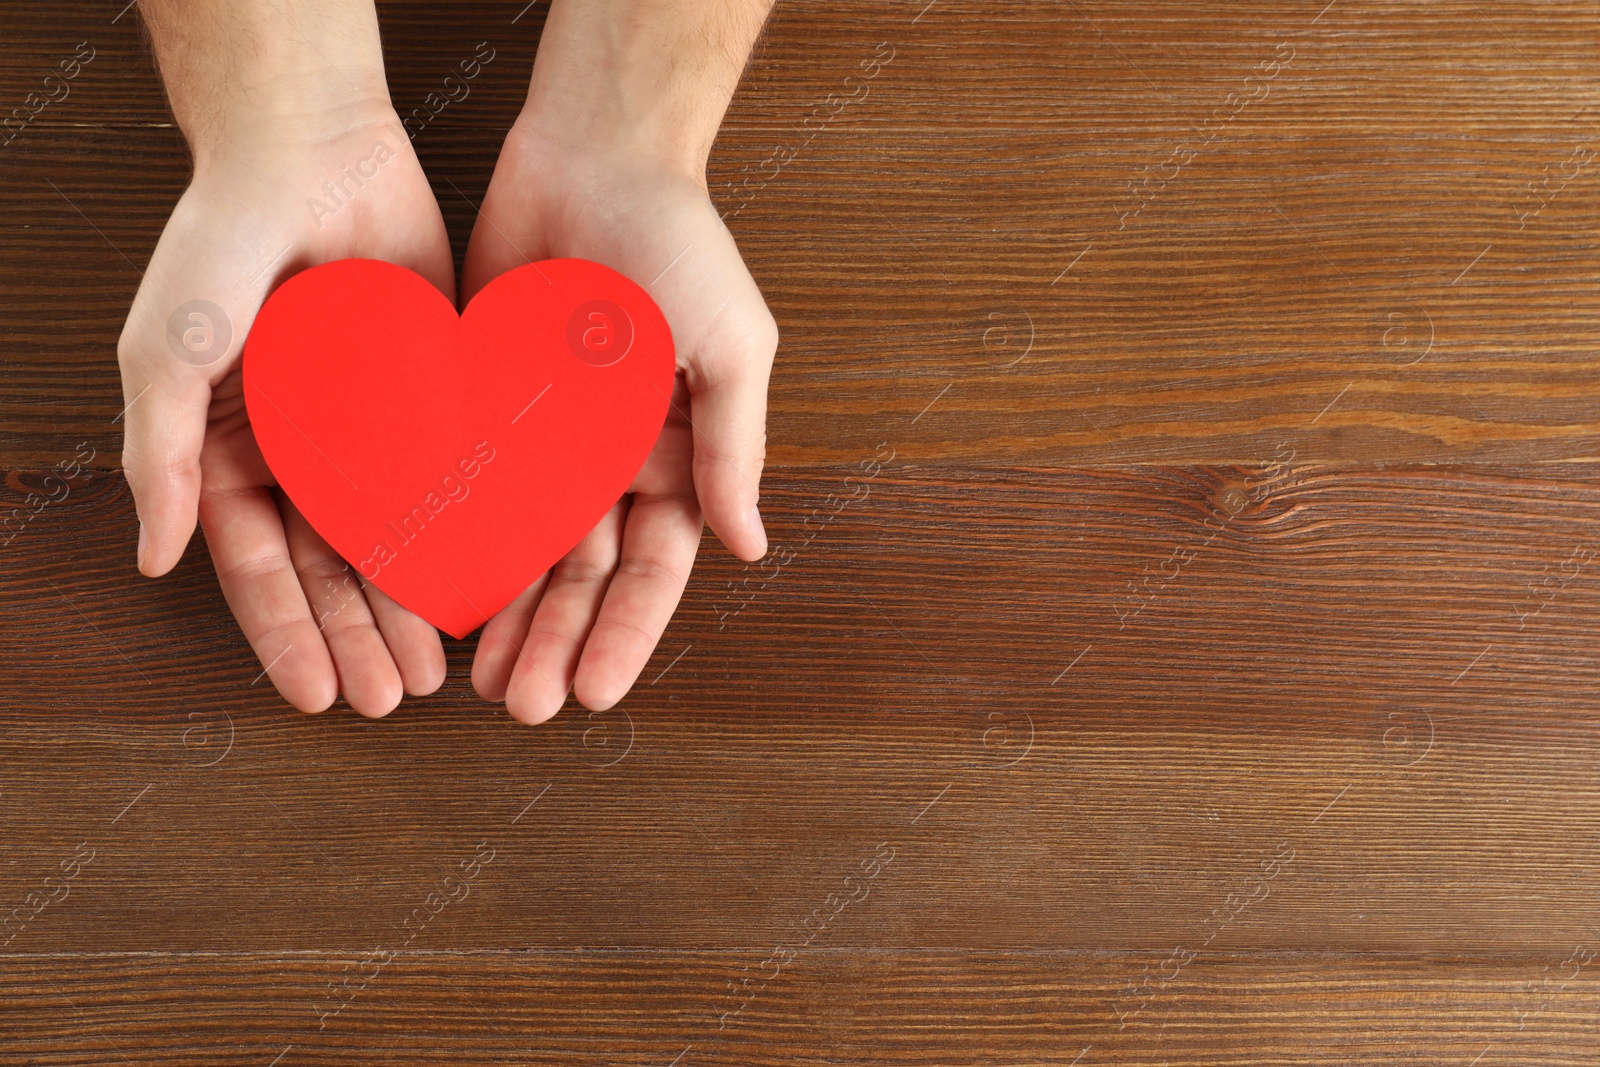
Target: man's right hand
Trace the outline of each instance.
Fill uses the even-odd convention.
[[[419,272],[454,300],[454,265],[440,211],[386,94],[370,3],[254,5],[224,0],[145,0],[144,8],[175,110],[195,154],[195,175],[162,234],[122,333],[118,352],[127,409],[123,463],[140,519],[138,566],[145,575],[160,576],[177,565],[199,519],[225,596],[271,682],[292,705],[308,713],[329,707],[340,693],[364,716],[386,715],[403,695],[432,693],[445,678],[444,655],[436,629],[358,578],[279,492],[254,440],[241,389],[240,352],[255,315],[272,288],[296,271],[348,256],[386,260]],[[266,23],[243,28],[245,8]],[[343,18],[332,29],[311,23]]]

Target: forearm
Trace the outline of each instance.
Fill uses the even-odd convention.
[[[233,140],[263,128],[291,135],[358,125],[388,102],[376,14],[371,0],[142,0],[139,7],[148,28],[174,115],[195,154],[197,169]]]
[[[529,110],[523,120],[537,124],[543,141],[576,152],[592,151],[597,145],[655,157],[699,174],[736,86],[774,0],[554,0],[533,72]]]

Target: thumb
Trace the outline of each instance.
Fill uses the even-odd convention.
[[[202,378],[167,378],[144,382],[124,371],[125,427],[122,461],[125,477],[132,491],[140,523],[138,569],[147,576],[156,577],[169,572],[180,559],[195,529],[201,480],[199,459],[206,429],[211,388]]]
[[[744,326],[721,334],[701,359],[692,360],[686,372],[694,440],[693,470],[696,493],[708,523],[731,552],[745,561],[759,560],[767,551],[767,538],[757,509],[759,483],[765,460],[767,386],[777,342],[777,327],[763,306],[758,314],[743,317]]]

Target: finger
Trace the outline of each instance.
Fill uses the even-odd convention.
[[[748,562],[760,559],[766,552],[767,540],[757,506],[760,476],[764,465],[767,384],[777,343],[777,328],[763,304],[740,314],[723,314],[708,336],[708,341],[690,361],[686,373],[694,438],[694,484],[707,522],[732,553]]]
[[[202,379],[177,376],[152,382],[130,369],[138,364],[131,357],[124,359],[125,429],[122,466],[135,501],[140,527],[137,565],[143,574],[153,577],[168,573],[178,562],[195,530],[201,486],[200,454],[206,429],[211,387]]]
[[[434,626],[401,606],[370,581],[362,580],[361,587],[381,633],[399,673],[405,692],[414,696],[423,696],[433,693],[442,685],[447,673],[447,665],[439,633]]]
[[[633,685],[659,641],[683,593],[697,553],[703,525],[700,509],[690,496],[635,496],[628,512],[619,563],[583,649],[574,684],[574,694],[583,705],[594,710],[606,710],[618,703]]]
[[[559,710],[569,691],[579,657],[618,560],[620,533],[627,505],[623,500],[608,512],[585,539],[552,568],[548,584],[536,608],[521,653],[516,662],[506,694],[507,711],[516,719],[530,724],[545,721]]]
[[[199,515],[224,596],[273,684],[288,702],[303,712],[319,712],[330,706],[338,695],[338,680],[330,653],[314,620],[293,567],[277,505],[267,488],[207,488],[200,496]]]
[[[397,707],[403,693],[400,675],[352,569],[309,524],[288,500],[279,496],[289,554],[311,612],[331,655],[341,692],[352,708],[366,717],[382,717]]]
[[[548,581],[548,571],[488,622],[481,632],[472,667],[472,683],[475,691],[482,699],[497,703],[504,701],[512,673],[523,646],[535,611]]]

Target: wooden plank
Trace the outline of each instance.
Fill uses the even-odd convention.
[[[1594,76],[1600,37],[1588,3],[1338,3],[1233,3],[1057,4],[1016,0],[1001,8],[943,0],[916,20],[913,4],[785,5],[762,46],[716,148],[710,183],[776,312],[786,341],[773,387],[772,458],[779,465],[845,461],[876,442],[883,412],[910,418],[948,386],[943,405],[918,424],[929,454],[972,463],[1256,463],[1292,428],[1304,431],[1302,451],[1323,461],[1490,459],[1515,462],[1593,458],[1598,424],[1590,400],[1600,383],[1600,318],[1587,313],[1597,261],[1595,168],[1564,162],[1596,132]],[[12,252],[0,266],[0,357],[14,386],[0,402],[0,464],[48,465],[89,434],[103,434],[122,404],[109,357],[141,267],[183,182],[186,163],[173,131],[155,124],[159,90],[125,23],[80,88],[6,149],[0,238]],[[532,32],[520,24],[497,36],[481,9],[438,41],[436,5],[385,5],[397,103],[424,96],[449,47],[485,36],[507,43],[473,94],[417,138],[460,248],[503,132],[516,112]],[[88,24],[85,5],[31,5],[20,35],[41,64]],[[1205,122],[1231,95],[1266,93],[1232,117]],[[1284,50],[1294,53],[1267,82],[1244,81]],[[860,82],[884,41],[894,58]]]
[[[1552,960],[1444,958],[1274,960],[1229,956],[1194,959],[1162,994],[1158,1014],[1119,1021],[1116,1009],[1128,984],[1160,960],[1120,954],[809,951],[763,969],[771,978],[754,993],[766,949],[757,952],[619,953],[615,952],[415,953],[392,959],[358,953],[116,956],[93,954],[57,960],[9,959],[0,975],[0,1029],[19,1062],[244,1063],[607,1063],[631,1065],[784,1064],[796,1063],[1125,1065],[1135,1067],[1395,1062],[1566,1067],[1591,1063],[1600,1008],[1591,977],[1562,984],[1564,953]],[[328,985],[347,982],[344,1008],[333,1013]]]
[[[99,852],[65,907],[44,911],[12,949],[42,952],[315,948],[367,942],[391,929],[482,840],[502,853],[473,920],[445,918],[429,933],[436,948],[620,946],[634,949],[760,943],[785,937],[882,843],[902,855],[875,918],[830,935],[840,948],[1163,949],[1205,935],[1207,916],[1233,898],[1257,898],[1225,931],[1230,951],[1555,952],[1600,924],[1594,815],[1600,794],[1593,638],[1600,602],[1594,534],[1600,487],[1571,473],[1464,469],[1294,470],[971,471],[961,477],[896,461],[848,489],[844,470],[783,471],[766,499],[776,552],[793,551],[786,567],[742,571],[709,543],[682,607],[636,690],[618,711],[595,717],[570,707],[550,728],[521,728],[467,691],[469,643],[451,643],[453,676],[443,692],[373,724],[343,711],[302,718],[267,691],[199,550],[161,583],[131,576],[131,505],[119,478],[94,474],[7,545],[0,652],[0,764],[6,771],[0,899],[22,900],[83,841]],[[1236,515],[1225,513],[1230,484],[1247,494]]]
[[[1596,522],[1596,170],[1541,184],[1595,138],[1600,29],[1581,0],[1278,0],[781,4],[717,141],[709,182],[785,331],[772,397],[769,560],[744,568],[708,540],[683,605],[636,690],[617,711],[521,728],[469,692],[470,642],[448,642],[452,680],[384,722],[293,714],[270,692],[218,593],[202,545],[159,583],[134,577],[132,504],[116,468],[121,400],[111,353],[142,268],[188,172],[134,19],[120,4],[17,2],[8,9],[0,104],[18,103],[82,40],[97,58],[0,156],[0,468],[0,834],[0,1048],[20,1062],[404,1062],[1254,1064],[1590,1064],[1595,1056],[1597,931]],[[491,40],[497,59],[415,139],[460,255],[502,135],[519,108],[544,5],[382,3],[393,96],[403,111],[430,92],[457,53]],[[63,485],[47,469],[79,452],[92,470]]]

